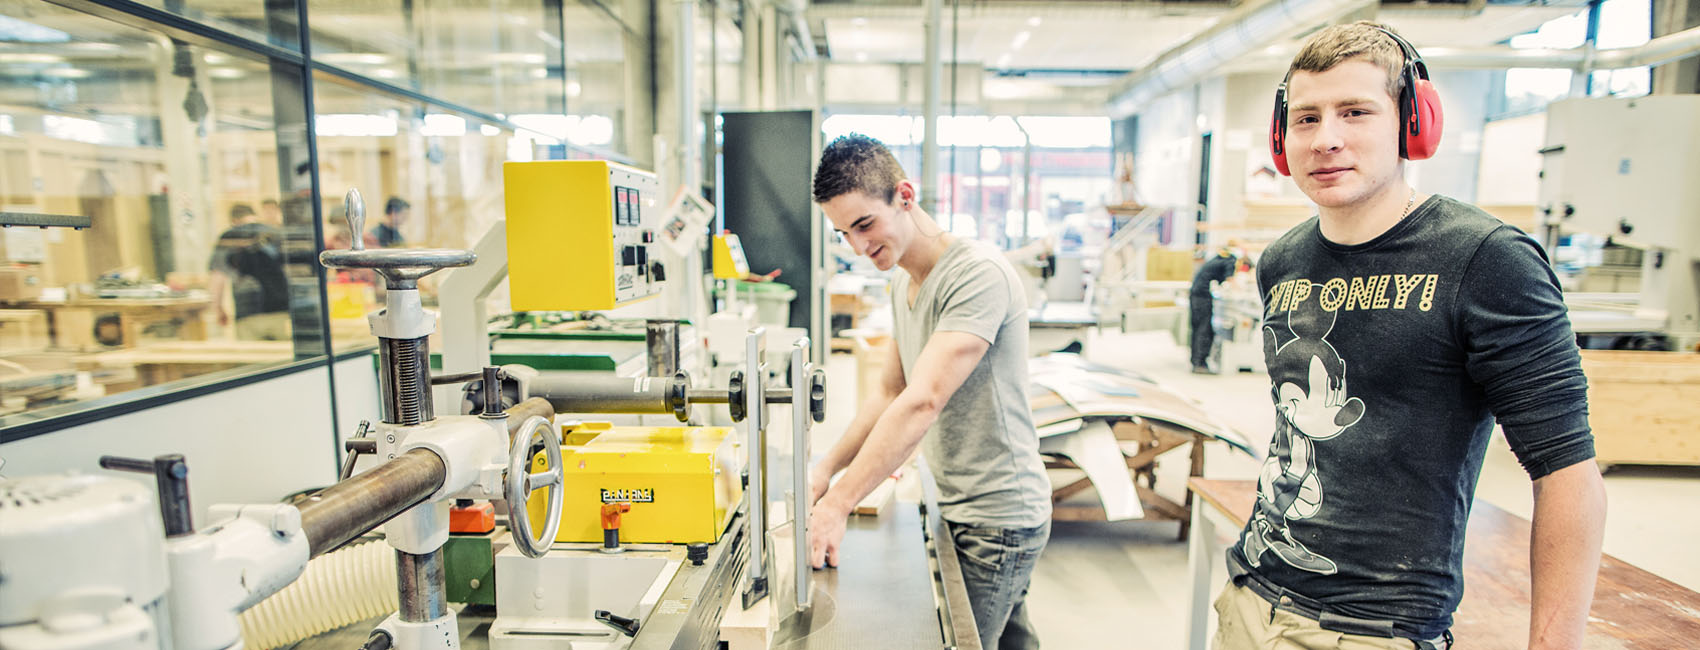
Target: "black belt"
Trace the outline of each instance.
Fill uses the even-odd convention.
[[[1410,638],[1397,633],[1394,621],[1363,619],[1326,611],[1319,602],[1276,585],[1270,584],[1251,572],[1230,552],[1227,564],[1232,583],[1237,586],[1243,586],[1270,603],[1272,607],[1317,621],[1321,628],[1344,633],[1382,638]],[[1449,648],[1452,642],[1449,631],[1443,635]],[[1426,642],[1418,641],[1419,647],[1427,647]]]

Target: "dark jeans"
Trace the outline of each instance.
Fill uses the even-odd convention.
[[[982,646],[986,650],[1037,650],[1041,644],[1024,605],[1033,570],[1051,533],[1049,522],[1033,528],[1003,528],[979,527],[949,522],[967,592],[975,618]]]
[[[1209,296],[1195,296],[1190,297],[1189,303],[1190,319],[1191,362],[1194,367],[1206,367],[1214,340],[1214,334],[1212,321],[1213,311],[1213,299]]]

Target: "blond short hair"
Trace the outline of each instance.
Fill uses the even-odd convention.
[[[1388,33],[1397,33],[1391,27],[1370,21],[1359,21],[1351,24],[1331,26],[1317,32],[1306,39],[1291,64],[1287,73],[1288,78],[1296,71],[1319,73],[1324,72],[1348,60],[1361,56],[1387,73],[1387,92],[1397,102],[1404,90],[1405,81],[1402,71],[1406,56],[1400,46]]]

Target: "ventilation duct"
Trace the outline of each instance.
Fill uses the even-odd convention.
[[[1169,51],[1139,71],[1130,74],[1113,92],[1108,113],[1118,119],[1134,113],[1146,102],[1170,91],[1188,86],[1211,75],[1232,60],[1285,39],[1303,30],[1332,21],[1348,13],[1376,4],[1371,0],[1270,0],[1253,6],[1244,7],[1225,16],[1215,25],[1181,45]]]
[[[1504,47],[1470,48],[1430,47],[1420,48],[1423,59],[1431,69],[1494,69],[1531,68],[1608,70],[1669,63],[1700,54],[1700,26],[1655,38],[1639,46],[1592,51],[1592,60],[1585,48],[1561,50],[1551,49],[1519,49]],[[1297,44],[1286,44],[1276,48],[1269,48],[1259,56],[1224,66],[1219,72],[1283,71],[1297,53]]]

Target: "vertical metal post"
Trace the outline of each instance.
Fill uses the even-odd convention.
[[[648,377],[669,377],[679,370],[680,345],[679,340],[680,321],[652,319],[646,321],[646,347],[648,363]]]
[[[765,327],[758,327],[748,331],[746,339],[745,378],[745,426],[747,437],[747,450],[748,484],[746,488],[746,498],[748,506],[748,535],[750,552],[746,570],[749,580],[743,595],[743,604],[746,610],[768,594],[767,516],[768,499],[766,470],[767,454],[766,431],[765,366],[762,362],[765,349]]]
[[[420,623],[435,620],[447,614],[444,584],[444,561],[443,552],[440,548],[425,554],[414,554],[397,551],[398,592],[400,597],[399,618],[405,622]]]
[[[792,476],[794,563],[797,611],[806,610],[811,605],[812,579],[808,529],[811,491],[808,476],[808,467],[810,455],[810,438],[809,434],[811,419],[810,396],[812,367],[808,360],[811,347],[809,339],[805,338],[795,342],[792,352],[790,368],[792,427]]]
[[[505,417],[502,401],[502,372],[498,367],[486,366],[481,370],[482,404],[481,415],[488,418],[499,417]]]
[[[170,538],[194,533],[187,480],[188,469],[183,454],[168,454],[156,457],[153,461],[156,483],[165,532]]]
[[[938,178],[940,174],[939,164],[938,121],[941,104],[942,66],[939,50],[941,42],[942,0],[926,0],[926,17],[924,25],[924,62],[925,72],[924,95],[924,136],[919,178],[926,204],[932,206],[930,212],[936,217],[948,220],[949,216],[942,213],[939,201],[942,196]]]

